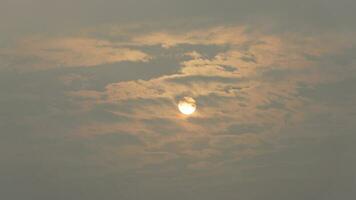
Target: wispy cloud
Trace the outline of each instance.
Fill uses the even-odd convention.
[[[139,50],[132,49],[121,47],[114,43],[109,41],[83,37],[60,37],[56,38],[44,37],[35,37],[18,40],[14,46],[4,50],[2,54],[4,54],[8,60],[10,67],[22,68],[31,70],[32,69],[46,69],[62,67],[90,67],[99,65],[125,61],[136,62],[146,62],[150,60],[151,56]],[[23,64],[18,62],[20,60],[27,61]]]
[[[74,132],[84,135],[93,135],[124,131],[141,139],[145,145],[140,147],[142,152],[166,152],[174,158],[196,159],[196,162],[188,164],[192,169],[217,167],[223,163],[261,154],[268,152],[265,144],[272,143],[274,138],[278,137],[279,130],[287,124],[292,124],[301,122],[305,113],[302,109],[308,104],[308,100],[299,94],[300,83],[314,85],[330,80],[328,76],[321,76],[319,68],[321,64],[320,60],[311,58],[318,58],[348,47],[348,43],[341,40],[325,43],[332,36],[310,37],[299,35],[277,35],[249,32],[243,27],[217,27],[203,30],[198,30],[185,33],[155,32],[140,36],[135,36],[126,44],[144,48],[148,46],[160,45],[167,51],[181,45],[190,44],[193,48],[200,45],[225,46],[224,50],[211,57],[206,57],[203,52],[197,50],[186,51],[184,59],[178,61],[181,67],[179,71],[147,80],[133,80],[107,84],[103,91],[80,90],[71,92],[70,96],[84,98],[93,106],[106,104],[117,105],[109,111],[115,115],[124,116],[131,120],[116,123],[90,124],[81,127]],[[186,118],[178,114],[176,106],[177,99],[186,95],[193,96],[198,101],[198,111],[191,118]],[[217,160],[214,166],[207,160]],[[278,78],[278,73],[284,73],[282,77]],[[161,122],[155,123],[159,117]]]
[[[147,45],[160,45],[165,48],[173,47],[180,44],[203,45],[232,45],[241,44],[249,39],[245,33],[245,27],[221,27],[216,27],[205,29],[189,31],[190,32],[181,32],[179,33],[163,31],[150,33],[135,37],[131,41],[135,43]]]
[[[173,64],[180,66],[178,70],[151,78],[112,82],[107,82],[103,88],[97,90],[84,88],[67,92],[68,98],[75,102],[79,113],[86,115],[93,115],[93,110],[100,110],[110,116],[108,120],[84,120],[71,129],[72,137],[90,139],[119,133],[135,139],[141,143],[104,147],[106,151],[114,153],[127,162],[128,167],[162,164],[177,159],[186,160],[188,169],[215,169],[227,163],[268,152],[275,139],[280,137],[280,131],[288,124],[298,124],[304,120],[305,110],[310,103],[309,99],[300,94],[300,85],[306,85],[310,87],[346,76],[347,74],[337,77],[328,72],[323,72],[320,68],[325,65],[324,57],[351,46],[350,39],[330,39],[340,37],[335,35],[310,36],[290,34],[269,34],[255,31],[242,26],[234,26],[228,27],[220,26],[183,32],[171,31],[153,31],[146,33],[126,34],[125,40],[116,39],[108,40],[77,37],[47,38],[41,39],[37,38],[21,40],[7,55],[17,56],[22,59],[30,59],[30,68],[48,69],[58,67],[86,67],[126,61],[137,62],[147,62],[154,57],[164,57],[166,52],[174,57]],[[197,100],[198,110],[192,117],[180,116],[176,106],[177,100],[184,96],[192,96]],[[85,75],[72,73],[59,77],[63,84],[69,86],[75,81],[90,81]],[[216,53],[209,56],[204,51],[206,47],[215,49]],[[316,111],[322,109],[314,104],[309,110]]]

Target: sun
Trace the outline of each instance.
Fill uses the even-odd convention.
[[[189,115],[193,114],[196,110],[196,102],[193,98],[189,97],[184,97],[179,101],[178,106],[178,108],[181,113],[185,115]]]

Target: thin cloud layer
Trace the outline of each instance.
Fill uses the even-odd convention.
[[[135,43],[142,45],[160,45],[165,48],[173,47],[180,44],[203,45],[232,45],[241,44],[247,41],[247,37],[244,33],[245,31],[245,27],[214,27],[207,29],[195,30],[187,32],[176,33],[172,32],[154,32],[139,36],[136,37],[131,40],[134,44]]]
[[[43,187],[53,186],[55,192],[62,187],[65,194],[81,186],[83,191],[89,191],[91,199],[98,199],[97,190],[116,193],[119,186],[127,196],[113,195],[113,199],[146,199],[146,194],[154,194],[149,199],[171,199],[172,194],[184,193],[188,199],[236,199],[237,194],[252,200],[249,188],[254,188],[262,199],[265,190],[284,194],[280,188],[290,189],[299,186],[295,193],[315,186],[314,182],[328,189],[324,176],[334,183],[346,182],[352,186],[355,161],[353,154],[355,103],[355,41],[351,34],[331,33],[316,35],[289,33],[268,33],[252,27],[237,26],[212,27],[183,30],[133,28],[116,32],[98,33],[94,28],[85,33],[86,37],[65,36],[61,37],[32,37],[21,40],[1,51],[0,88],[1,93],[0,122],[2,133],[0,160],[5,166],[0,175],[7,181],[17,177],[13,184],[14,188],[23,183],[33,185],[32,179],[45,181],[40,183],[41,189],[30,189],[42,195]],[[183,96],[191,96],[197,101],[197,111],[189,117],[180,114],[176,104]],[[335,195],[343,191],[343,184],[337,184]],[[167,191],[166,196],[152,197],[162,194],[162,190]],[[132,194],[128,194],[129,188],[143,187],[131,190]]]
[[[211,57],[204,56],[204,52],[188,51],[184,53],[185,59],[179,61],[181,68],[174,74],[169,74],[147,80],[134,80],[108,84],[103,91],[84,90],[70,92],[71,96],[86,99],[86,109],[100,105],[110,104],[116,106],[109,111],[115,115],[127,117],[129,120],[117,123],[89,124],[72,131],[80,135],[93,137],[98,134],[102,134],[123,131],[140,139],[145,144],[137,148],[144,152],[165,152],[173,159],[197,159],[188,165],[191,169],[203,168],[212,170],[229,162],[264,154],[272,150],[267,147],[272,144],[286,124],[297,124],[304,121],[305,107],[310,101],[299,94],[300,84],[315,85],[332,80],[327,71],[324,76],[320,68],[322,64],[319,60],[310,58],[321,58],[353,45],[342,40],[325,43],[331,36],[314,37],[277,35],[268,35],[260,33],[247,33],[244,27],[218,27],[204,30],[193,31],[186,33],[173,33],[164,32],[150,33],[146,36],[133,37],[131,45],[144,47],[160,45],[167,50],[176,48],[180,45],[190,45],[194,46],[207,45],[226,46],[225,50]],[[176,101],[183,96],[192,96],[198,100],[198,111],[190,118],[185,118],[177,113]],[[286,72],[282,78],[273,77],[273,74]],[[142,157],[141,167],[145,167],[146,160]],[[159,118],[160,123],[150,126]],[[317,106],[309,109],[318,110]],[[158,159],[156,164],[163,162]],[[205,145],[195,146],[200,143]]]
[[[30,70],[33,69],[43,69],[63,67],[89,67],[112,63],[128,61],[133,62],[148,62],[151,58],[149,55],[141,51],[118,46],[118,45],[112,42],[93,38],[77,37],[47,38],[44,38],[36,37],[38,38],[23,39],[17,42],[14,47],[3,50],[3,53],[9,61],[9,67],[19,67],[18,59],[26,63],[26,68]]]
[[[15,199],[138,200],[237,200],[297,200],[306,199],[341,200],[356,199],[356,134],[356,79],[355,0],[301,0],[295,1],[273,0],[146,0],[142,1],[124,0],[66,0],[56,1],[34,0],[0,0],[0,199]],[[191,96],[197,101],[197,111],[191,116],[182,115],[176,105],[183,96]]]

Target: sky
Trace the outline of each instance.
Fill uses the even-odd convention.
[[[356,32],[355,18],[356,0],[304,0],[295,1],[287,0],[105,0],[0,0],[0,198],[12,200],[32,199],[41,200],[167,200],[261,200],[350,200],[356,198]],[[177,104],[184,97],[195,98],[197,109],[192,115],[186,116],[179,112]]]

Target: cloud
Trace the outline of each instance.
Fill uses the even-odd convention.
[[[55,1],[33,0],[3,0],[0,7],[0,178],[0,192],[4,199],[101,199],[167,199],[242,200],[353,199],[356,195],[356,124],[356,86],[355,0],[302,0],[294,1],[272,0],[148,0],[142,1],[118,0],[67,0]],[[185,95],[194,97],[198,104],[198,111],[191,117],[182,116],[177,109],[177,100]]]
[[[165,48],[169,48],[178,45],[182,44],[201,45],[232,45],[241,44],[247,41],[247,37],[245,33],[245,27],[237,26],[239,27],[226,27],[222,26],[220,27],[215,27],[211,28],[179,33],[161,32],[154,32],[133,38],[132,42],[139,44],[150,45],[160,45]]]
[[[93,38],[79,37],[44,38],[40,37],[33,37],[35,38],[30,38],[19,40],[14,47],[3,50],[3,54],[10,59],[9,63],[10,67],[15,67],[29,69],[46,69],[62,67],[90,67],[104,64],[128,61],[129,62],[148,62],[152,57],[141,51],[122,47],[121,47],[112,42],[105,40],[101,40]],[[18,60],[23,60],[25,63],[19,63]]]
[[[319,37],[300,35],[276,34],[268,34],[250,30],[247,32],[245,27],[224,27],[220,26],[184,32],[164,31],[155,31],[147,33],[134,34],[126,41],[109,42],[105,40],[48,40],[45,46],[39,45],[31,55],[43,55],[37,52],[45,51],[49,61],[65,60],[59,49],[78,53],[87,48],[88,55],[78,58],[69,56],[67,65],[71,66],[79,62],[96,65],[111,62],[119,62],[122,49],[129,51],[148,52],[154,56],[173,56],[172,62],[158,67],[165,68],[167,64],[181,66],[178,70],[164,74],[159,72],[156,77],[109,82],[102,89],[80,89],[67,92],[69,98],[79,106],[83,116],[88,115],[101,116],[91,120],[85,120],[70,131],[72,137],[91,139],[102,138],[106,135],[125,133],[140,141],[142,145],[112,146],[106,151],[117,153],[123,159],[128,161],[127,166],[143,168],[147,165],[159,165],[176,160],[185,160],[187,168],[196,169],[200,168],[211,169],[246,158],[256,156],[270,151],[273,140],[280,137],[280,130],[288,124],[298,124],[304,120],[305,109],[311,100],[300,94],[301,84],[313,86],[336,78],[328,72],[324,72],[320,70],[325,61],[324,57],[349,47],[348,39],[327,41],[336,36],[324,35]],[[198,101],[198,110],[193,116],[188,118],[179,114],[176,105],[178,99],[184,96],[192,96]],[[60,78],[67,85],[75,81],[82,81],[86,76],[72,74]],[[134,57],[132,61],[145,62],[150,58],[147,53],[141,56]],[[204,46],[215,49],[217,53],[207,57]],[[136,160],[129,160],[132,155],[136,156]],[[98,59],[113,54],[105,59]],[[72,47],[73,43],[80,47]]]
[[[181,68],[175,73],[160,76],[146,80],[134,80],[110,83],[101,91],[80,90],[68,93],[73,97],[80,99],[84,98],[91,102],[89,108],[104,104],[117,105],[110,112],[130,119],[124,122],[96,123],[88,124],[78,128],[74,132],[93,137],[97,134],[102,134],[120,131],[131,134],[143,141],[145,145],[139,150],[143,152],[157,151],[175,155],[174,159],[196,159],[196,164],[189,163],[191,168],[206,168],[207,160],[215,160],[217,166],[247,157],[259,155],[269,141],[278,136],[277,132],[287,123],[296,123],[303,119],[303,111],[299,109],[306,103],[305,99],[298,94],[298,81],[313,84],[319,80],[309,78],[314,76],[316,72],[301,76],[293,76],[293,73],[288,73],[288,78],[281,80],[276,80],[263,76],[271,71],[282,70],[300,71],[316,65],[318,61],[309,61],[304,54],[319,56],[332,51],[332,47],[325,49],[318,45],[318,41],[302,38],[297,43],[295,38],[282,35],[268,35],[260,33],[246,34],[243,27],[217,27],[204,30],[198,30],[186,33],[150,33],[146,36],[134,36],[131,45],[144,47],[158,45],[162,45],[167,51],[184,44],[197,45],[208,45],[229,46],[212,57],[204,57],[204,53],[196,51],[187,51],[183,60],[178,60]],[[176,106],[177,98],[188,95],[197,99],[198,111],[190,118],[185,118],[178,113]],[[276,102],[284,106],[275,106]],[[198,143],[207,143],[199,147]]]

